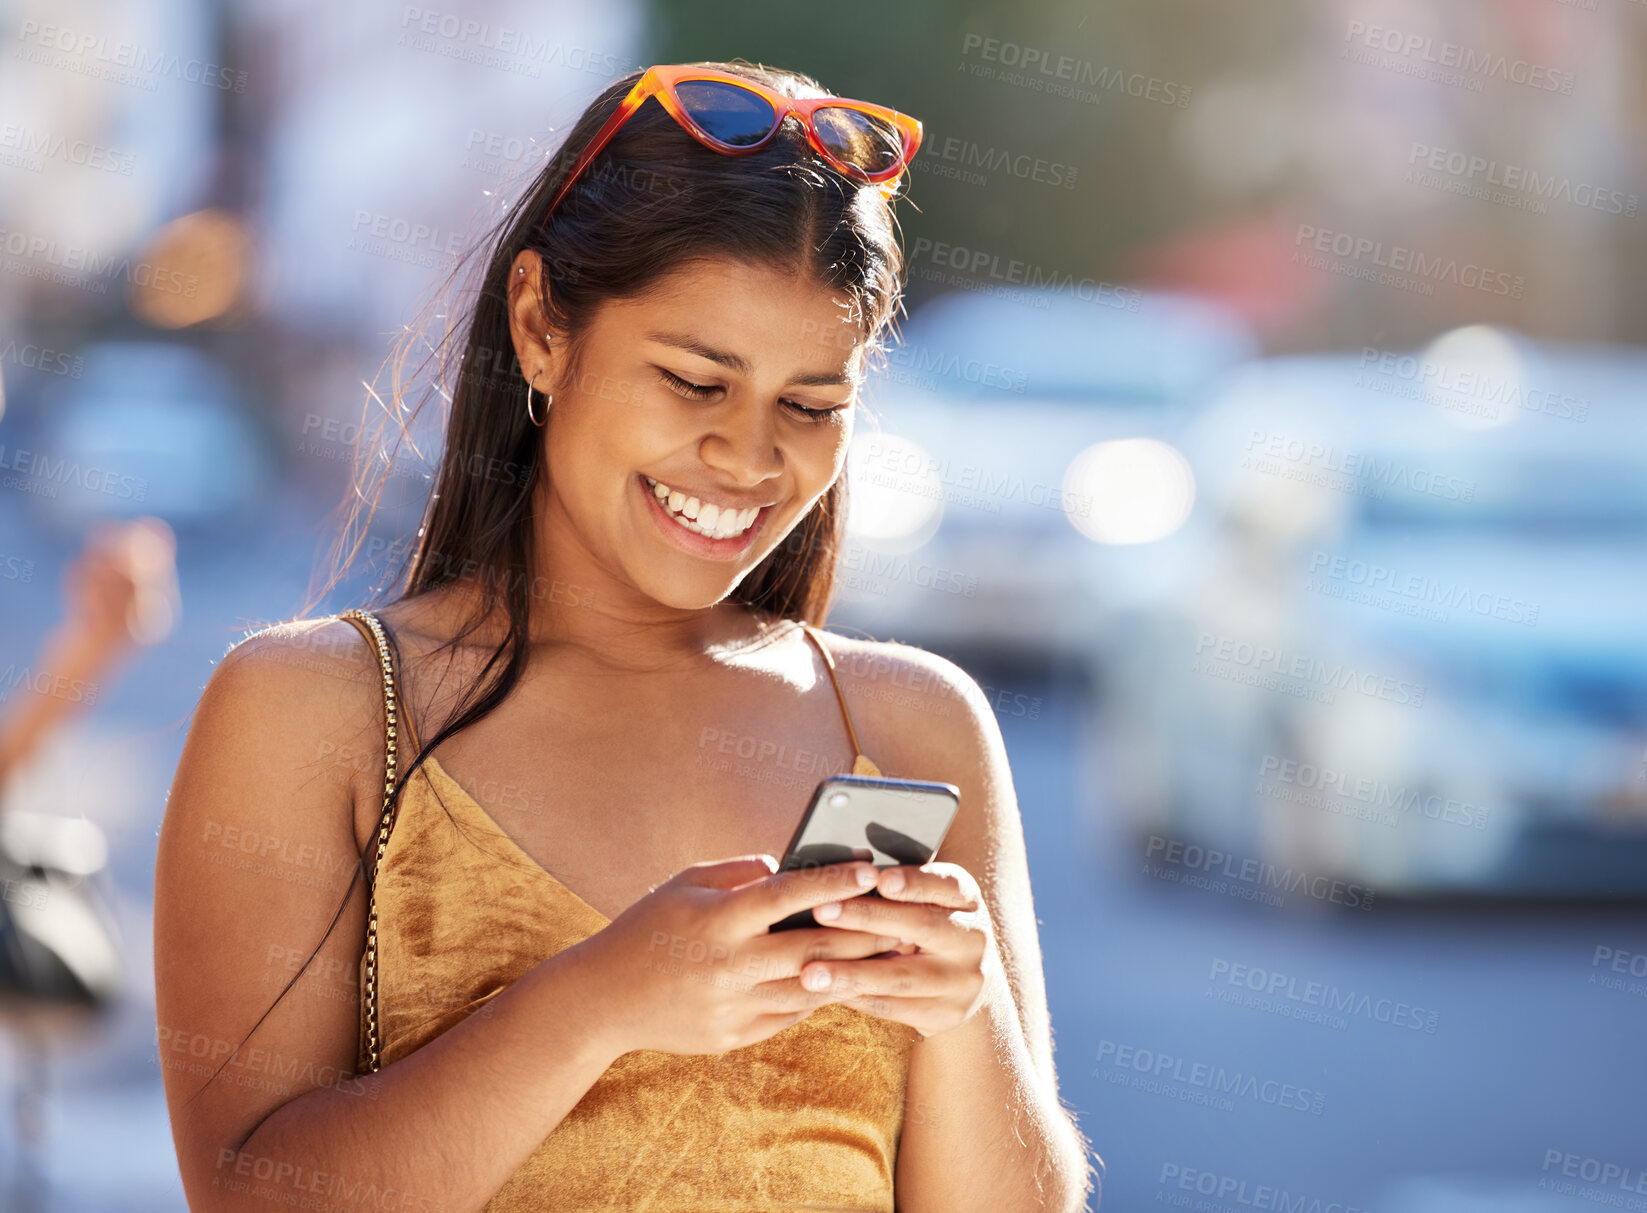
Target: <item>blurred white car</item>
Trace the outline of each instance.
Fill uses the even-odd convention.
[[[850,530],[834,617],[874,634],[925,644],[984,649],[1085,662],[1092,653],[1107,611],[1159,592],[1183,557],[1175,539],[1194,503],[1196,485],[1174,442],[1213,384],[1255,350],[1247,327],[1221,308],[1192,299],[1127,291],[1089,301],[1069,291],[1040,291],[1009,299],[977,292],[947,294],[916,310],[887,366],[870,381],[848,464]]]
[[[1647,352],[1537,344],[1470,329],[1396,362],[1370,354],[1266,360],[1238,372],[1184,443],[1220,537],[1198,583],[1172,610],[1129,615],[1105,640],[1110,741],[1135,827],[1306,870],[1334,873],[1388,894],[1495,893],[1576,896],[1647,894],[1647,419],[1638,406],[1647,385]]]

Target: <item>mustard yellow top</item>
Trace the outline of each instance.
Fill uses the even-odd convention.
[[[486,1206],[488,1213],[608,1210],[686,1213],[812,1209],[894,1212],[893,1183],[914,1028],[838,1005],[828,1005],[762,1042],[717,1056],[635,1050],[618,1058]],[[475,1012],[535,965],[603,929],[610,921],[529,857],[430,755],[402,792],[377,880],[380,1057],[387,1067]],[[401,696],[401,703],[402,764],[419,750]],[[847,706],[827,650],[808,624],[806,630],[823,655],[844,714]],[[855,771],[876,773],[860,751]],[[366,1070],[366,1045],[362,1038],[357,1069]]]

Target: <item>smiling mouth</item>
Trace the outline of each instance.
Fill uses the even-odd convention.
[[[760,517],[765,507],[750,507],[740,510],[723,509],[713,503],[706,503],[643,474],[646,485],[666,514],[683,529],[708,539],[717,541],[734,540],[744,537]]]

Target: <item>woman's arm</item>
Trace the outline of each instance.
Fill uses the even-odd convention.
[[[905,1118],[897,1162],[896,1188],[899,1213],[987,1209],[1074,1211],[1084,1207],[1095,1186],[1090,1147],[1058,1097],[1044,979],[1020,817],[1000,728],[977,682],[950,661],[905,645],[875,645],[870,666],[901,692],[882,700],[867,686],[855,698],[881,747],[884,768],[900,777],[948,781],[959,787],[961,810],[934,861],[959,866],[975,880],[984,912],[981,1002],[965,1021],[917,1041],[911,1055]],[[921,877],[928,888],[883,896],[961,908],[967,881]],[[837,920],[845,926],[892,931],[891,919],[872,902],[860,901]],[[828,966],[873,989],[875,959],[856,964]],[[896,1002],[896,983],[890,983],[882,1001],[874,994],[850,1003],[872,1012]]]
[[[234,1051],[328,928],[354,872],[358,833],[370,839],[381,799],[382,703],[376,664],[352,626],[332,620],[259,635],[233,649],[212,675],[194,717],[164,817],[157,860],[155,951],[159,1029],[157,1044],[186,1194],[194,1210],[266,1209],[317,1197],[325,1207],[461,1212],[481,1209],[622,1051],[603,1033],[601,1008],[584,977],[583,952],[572,948],[535,969],[469,1018],[379,1073],[354,1079],[358,1016],[356,968],[365,937],[366,901],[360,880],[315,961],[238,1053]],[[206,1077],[233,1054],[232,1061],[207,1088]],[[355,757],[376,753],[376,766]]]

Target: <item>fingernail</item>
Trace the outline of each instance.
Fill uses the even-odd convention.
[[[808,972],[803,979],[803,983],[807,989],[816,992],[827,989],[830,979],[828,971],[822,968],[817,968]]]
[[[885,873],[884,884],[885,891],[891,893],[899,893],[905,886],[905,877],[903,873],[895,869],[891,869]]]
[[[857,870],[857,881],[860,886],[866,888],[873,886],[877,883],[878,875],[877,870],[872,867],[864,867]]]
[[[830,902],[817,907],[814,911],[814,918],[823,921],[831,921],[837,919],[841,912],[841,902]]]

